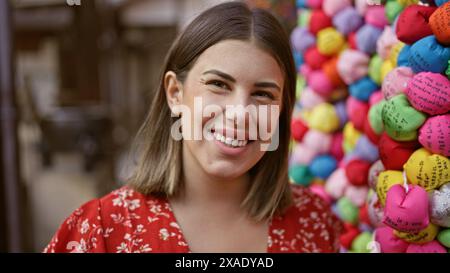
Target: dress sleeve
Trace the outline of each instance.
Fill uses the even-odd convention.
[[[65,220],[51,240],[47,247],[42,251],[45,253],[84,253],[105,252],[105,248],[101,215],[101,208],[99,199],[95,199],[88,202],[76,210]]]

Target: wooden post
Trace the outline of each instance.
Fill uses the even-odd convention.
[[[13,51],[12,40],[11,9],[9,1],[0,1],[0,157],[0,244],[0,252],[18,252],[22,251],[22,247],[21,232],[22,228],[21,221],[21,206],[19,188],[19,174],[17,132],[18,113],[15,100],[14,85]]]

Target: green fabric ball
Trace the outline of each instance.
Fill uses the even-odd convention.
[[[310,20],[311,15],[311,11],[307,9],[302,9],[298,17],[298,26],[303,27],[304,27],[308,28]]]
[[[353,241],[351,247],[352,251],[356,252],[357,253],[368,253],[370,252],[370,248],[368,247],[370,242],[373,241],[373,237],[371,233],[369,232],[361,232]]]
[[[383,63],[383,61],[381,57],[377,54],[371,58],[369,65],[369,76],[377,85],[381,85],[382,81],[381,76],[381,67]]]
[[[358,220],[359,209],[347,198],[343,197],[338,200],[337,205],[338,214],[343,221],[348,222],[354,224],[356,224]]]
[[[448,77],[450,80],[450,59],[448,63],[449,63],[447,70],[446,71],[447,78]]]
[[[404,7],[404,6],[399,3],[395,0],[391,1],[389,1],[386,3],[385,10],[386,16],[390,24],[392,24],[397,16],[403,11]]]
[[[390,137],[396,140],[401,141],[405,141],[414,140],[417,136],[417,131],[422,125],[425,121],[427,117],[424,113],[418,111],[412,107],[404,94],[400,94],[387,101],[384,105],[382,109],[382,118],[386,132]]]
[[[437,238],[439,242],[443,245],[448,248],[450,248],[450,228],[446,229],[444,229],[438,234]]]
[[[381,100],[381,101],[371,107],[368,114],[369,120],[370,125],[375,133],[379,135],[383,132],[384,128],[382,116],[382,110],[386,102],[385,100]]]
[[[296,166],[292,166],[289,170],[289,176],[294,183],[295,184],[306,186],[309,186],[312,180],[313,180],[313,176],[310,171],[308,167],[309,166],[299,165],[294,165]]]

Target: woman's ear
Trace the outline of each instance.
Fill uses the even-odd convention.
[[[183,92],[181,83],[177,80],[177,78],[176,74],[172,71],[169,71],[165,73],[164,78],[164,86],[166,94],[167,102],[169,106],[169,107],[174,113],[174,107],[182,103],[182,100]]]

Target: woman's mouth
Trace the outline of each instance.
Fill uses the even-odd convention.
[[[213,136],[214,140],[214,141],[222,153],[229,155],[236,156],[241,154],[246,151],[250,143],[254,142],[253,140],[243,139],[242,140],[234,138],[227,137],[224,133],[212,129],[211,132]],[[230,132],[223,130],[223,132],[226,132],[226,135],[234,135],[228,133]]]

